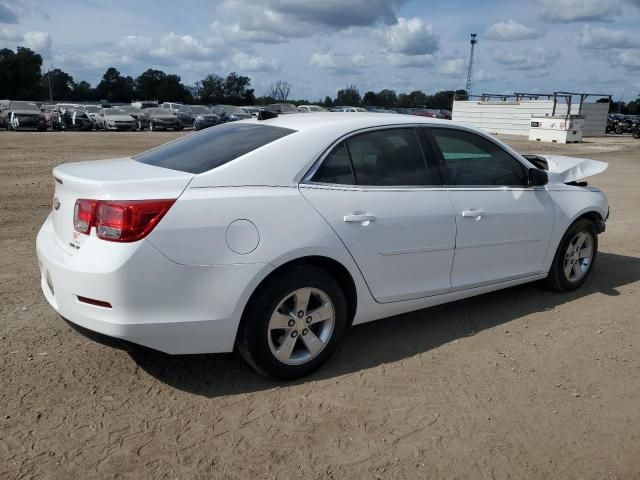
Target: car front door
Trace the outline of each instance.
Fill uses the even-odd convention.
[[[396,127],[368,131],[356,134],[337,144],[325,157],[310,179],[300,184],[300,191],[340,237],[359,267],[374,298],[379,302],[389,302],[405,300],[443,293],[451,289],[450,274],[453,258],[455,239],[455,222],[453,208],[446,189],[441,186],[433,185],[417,129]]]
[[[427,135],[439,161],[443,178],[455,210],[457,228],[455,256],[451,275],[452,289],[468,288],[542,273],[544,258],[546,254],[554,221],[554,211],[552,201],[546,187],[528,186],[528,167],[500,145],[491,139],[467,130],[434,126],[427,129]]]

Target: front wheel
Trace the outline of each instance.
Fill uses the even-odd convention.
[[[259,372],[272,377],[288,380],[302,377],[309,374],[321,366],[333,352],[343,335],[348,322],[346,299],[338,282],[326,271],[313,266],[299,266],[284,271],[259,289],[251,299],[244,313],[238,334],[237,345],[240,352],[247,362]]]
[[[640,139],[640,127],[635,129],[634,129],[632,134],[633,138],[638,139]]]
[[[584,218],[578,220],[568,229],[560,243],[548,276],[546,280],[547,286],[557,291],[563,292],[575,290],[585,282],[592,269],[597,256],[598,240],[596,230],[592,221]]]

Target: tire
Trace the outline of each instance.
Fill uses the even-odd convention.
[[[246,308],[242,318],[236,341],[239,352],[247,362],[260,373],[277,379],[290,380],[306,376],[320,367],[331,355],[342,338],[348,323],[347,307],[344,293],[335,278],[324,270],[313,266],[296,266],[283,271],[261,287],[255,292]],[[314,311],[323,313],[328,319],[318,321],[318,316],[314,322],[312,317]],[[309,299],[306,307],[299,304],[306,295]],[[280,360],[276,355],[276,351],[284,351]],[[315,352],[306,345],[316,345]],[[302,293],[299,301],[298,292]],[[282,324],[285,328],[277,328]]]
[[[141,121],[137,121],[137,131],[142,131],[143,129]]]
[[[592,270],[597,256],[598,244],[597,234],[593,222],[582,217],[572,224],[563,237],[556,252],[549,274],[545,281],[547,287],[559,292],[564,292],[576,290],[585,282]],[[591,253],[588,262],[584,262],[585,258],[576,258],[581,254],[586,254],[590,243]],[[582,247],[577,251],[580,235],[588,235],[582,243]],[[570,268],[571,263],[577,261],[576,266],[579,271],[574,268]]]
[[[640,139],[640,127],[635,129],[634,129],[632,134],[633,138],[638,139]]]
[[[617,126],[615,129],[615,133],[618,134],[623,134],[624,132],[624,128],[621,126]]]

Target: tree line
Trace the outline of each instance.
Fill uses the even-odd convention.
[[[406,93],[399,93],[391,89],[383,89],[378,92],[368,91],[361,95],[356,85],[349,85],[338,91],[335,98],[328,96],[313,102],[306,99],[289,99],[292,85],[285,80],[276,80],[262,96],[256,96],[249,77],[232,72],[224,77],[216,74],[211,74],[191,85],[185,85],[179,75],[166,73],[155,69],[148,69],[136,78],[123,75],[114,67],[109,67],[95,87],[83,80],[76,82],[72,76],[57,68],[47,72],[42,72],[42,56],[28,48],[18,47],[15,51],[5,48],[0,50],[0,99],[45,101],[100,102],[128,103],[135,100],[173,101],[187,103],[249,105],[261,105],[280,102],[289,102],[298,105],[313,103],[328,107],[339,106],[416,107],[439,109],[451,109],[454,97],[466,100],[466,92],[462,90],[439,91],[432,95],[416,90]],[[627,114],[640,114],[640,98],[627,103],[611,102],[611,112],[619,112]]]

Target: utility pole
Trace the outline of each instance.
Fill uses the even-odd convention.
[[[469,36],[471,37],[470,42],[470,55],[469,60],[467,77],[466,86],[467,97],[468,99],[471,95],[472,82],[473,62],[475,45],[477,44],[477,33],[473,33]]]
[[[52,93],[51,80],[51,70],[49,67],[49,70],[47,74],[48,84],[50,100],[50,103],[53,103]]]

